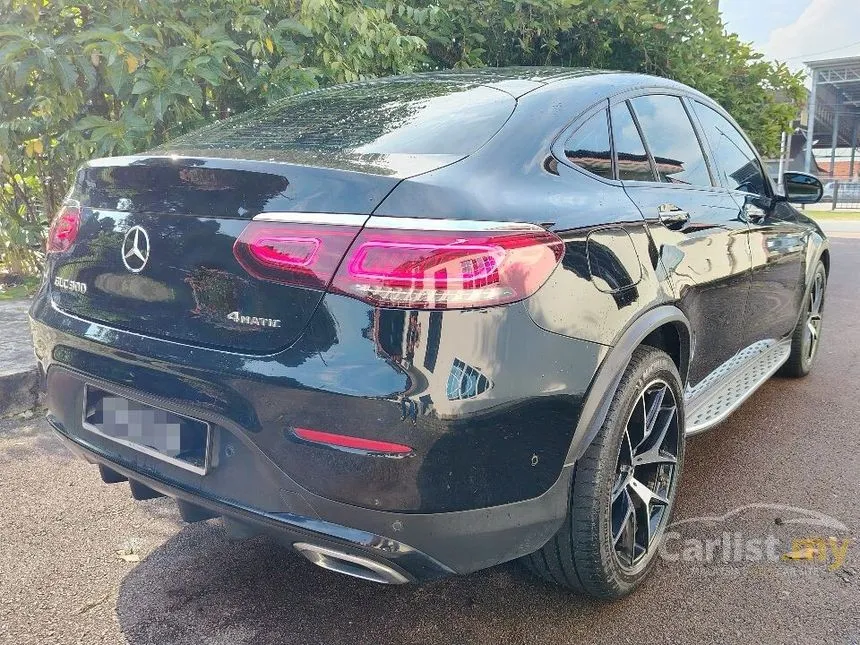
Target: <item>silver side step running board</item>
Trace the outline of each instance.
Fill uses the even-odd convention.
[[[789,357],[791,346],[790,338],[781,341],[767,340],[758,342],[744,349],[714,371],[693,388],[687,390],[685,394],[686,422],[686,435],[690,436],[704,431],[723,421],[782,366]]]

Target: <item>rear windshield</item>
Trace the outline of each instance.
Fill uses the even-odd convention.
[[[485,87],[445,81],[417,80],[413,78],[401,80],[393,79],[339,86],[290,97],[187,134],[163,146],[163,150],[171,152],[219,150],[299,151],[311,153],[344,152],[362,155],[385,154],[415,154],[466,155],[475,151],[500,129],[515,107],[515,99],[506,93]]]

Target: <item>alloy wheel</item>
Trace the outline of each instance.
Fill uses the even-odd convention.
[[[823,273],[819,271],[816,274],[809,293],[807,306],[806,319],[806,326],[804,332],[804,346],[806,349],[806,360],[811,361],[817,351],[821,330],[821,313],[823,302],[825,281]]]
[[[676,480],[679,444],[681,439],[677,403],[673,389],[663,380],[654,380],[643,389],[632,410],[627,422],[619,451],[610,501],[611,540],[615,557],[623,569],[634,570],[647,563],[667,522]]]

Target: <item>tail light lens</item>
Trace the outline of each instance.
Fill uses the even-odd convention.
[[[252,222],[237,241],[234,250],[237,258],[248,271],[259,278],[306,287],[323,288],[354,297],[377,306],[417,309],[463,309],[507,304],[530,296],[544,284],[563,256],[564,244],[556,235],[536,225],[377,218],[372,218],[365,227]]]
[[[81,210],[78,202],[70,200],[65,202],[51,223],[48,234],[46,245],[46,250],[49,254],[67,251],[76,240],[81,222]]]
[[[360,230],[360,226],[345,226],[253,221],[247,226],[234,244],[234,255],[246,271],[258,278],[286,284],[323,290],[328,286],[341,260]]]
[[[542,287],[563,256],[564,244],[557,236],[539,227],[526,226],[515,230],[481,231],[444,230],[438,231],[366,228],[359,234],[333,281],[332,290],[356,297],[378,306],[432,309],[442,308],[451,309],[493,306],[524,299]]]

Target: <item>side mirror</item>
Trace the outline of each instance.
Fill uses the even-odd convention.
[[[822,183],[815,177],[809,174],[800,172],[787,172],[783,174],[783,183],[786,201],[797,204],[813,204],[819,202],[823,195],[824,189]]]

